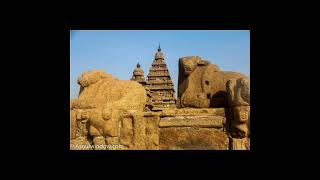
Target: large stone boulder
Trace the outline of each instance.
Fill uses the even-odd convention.
[[[211,64],[209,61],[203,60],[198,56],[188,56],[179,59],[179,68],[178,91],[178,95],[180,102],[181,107],[196,107],[200,108],[217,107],[227,107],[228,103],[227,104],[226,82],[230,79],[247,78],[246,76],[240,73],[234,72],[221,71],[219,67],[215,64]]]
[[[87,123],[87,125],[82,126],[82,130],[87,131],[94,145],[119,144],[119,122],[121,114],[127,111],[143,111],[147,100],[146,92],[142,85],[134,81],[126,80],[120,80],[102,71],[89,71],[81,75],[78,80],[78,84],[80,85],[80,91],[78,99],[71,101],[72,110],[71,115],[71,121],[72,127],[77,127],[74,119]],[[71,130],[72,138],[77,138],[75,130]]]

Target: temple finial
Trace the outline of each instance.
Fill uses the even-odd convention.
[[[158,51],[159,53],[161,50],[160,44],[159,42]]]
[[[137,68],[140,68],[140,65],[138,61]]]

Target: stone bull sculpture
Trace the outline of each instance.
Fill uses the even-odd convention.
[[[198,56],[187,56],[179,59],[179,68],[178,91],[178,97],[180,100],[180,107],[189,107],[206,108],[210,107],[214,108],[223,107],[227,107],[228,103],[227,99],[226,86],[226,82],[230,79],[247,78],[245,75],[235,72],[220,71],[220,68],[216,65],[209,62],[210,61],[203,60]]]
[[[94,145],[117,144],[119,140],[119,124],[120,116],[123,112],[130,111],[143,111],[147,100],[145,88],[137,82],[126,80],[119,80],[102,71],[91,71],[83,74],[79,77],[78,82],[80,86],[80,91],[78,99],[72,101],[71,106],[71,139],[76,139],[80,136],[88,136],[87,140],[92,139]],[[86,122],[86,125],[81,128],[82,134],[78,135],[76,132],[79,128],[77,121]]]

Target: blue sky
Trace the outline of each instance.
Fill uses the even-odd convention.
[[[130,79],[138,61],[145,72],[145,78],[153,61],[159,41],[171,76],[174,81],[175,89],[177,89],[178,73],[178,58],[186,56],[197,55],[210,62],[218,65],[222,70],[229,71],[236,71],[250,76],[250,30],[131,30],[79,30],[71,31],[70,40],[70,88],[71,98],[77,98],[79,90],[79,86],[77,83],[77,79],[83,72],[91,70],[102,70],[120,79],[126,80]]]

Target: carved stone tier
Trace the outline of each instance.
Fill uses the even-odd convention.
[[[161,118],[161,120],[159,124],[159,127],[192,127],[213,128],[223,128],[224,125],[226,121],[226,118],[222,116],[206,116],[200,115],[198,116],[183,116],[167,117]]]
[[[160,85],[162,86],[149,86],[150,90],[174,90],[174,87],[172,86],[166,86]]]
[[[157,77],[166,76],[170,76],[170,74],[168,73],[149,73],[147,77]]]
[[[174,108],[176,103],[176,100],[174,87],[173,82],[171,79],[166,63],[165,64],[163,53],[161,52],[161,48],[159,47],[158,51],[155,56],[155,58],[149,71],[147,85],[148,89],[149,88],[151,96],[149,99],[149,103],[153,106],[152,110],[159,110],[163,108]]]
[[[154,84],[152,85],[159,84],[173,84],[172,80],[152,80],[148,81],[148,84]]]

